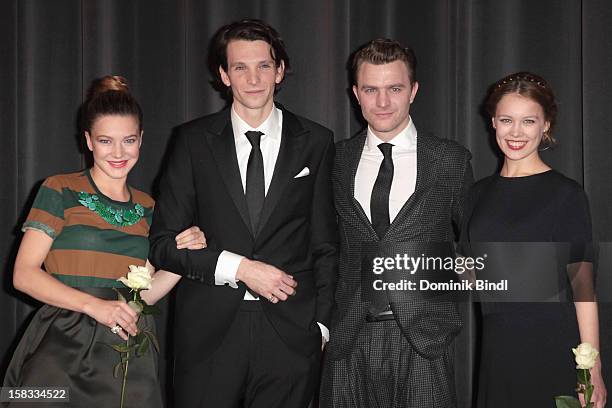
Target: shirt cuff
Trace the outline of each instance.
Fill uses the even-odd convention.
[[[326,326],[321,323],[317,322],[318,326],[319,325],[322,335],[325,340],[325,342],[329,342],[330,337],[329,330]]]
[[[214,273],[215,279],[215,285],[228,285],[234,288],[238,288],[236,278],[236,274],[240,263],[244,257],[228,251],[223,250],[218,258]]]

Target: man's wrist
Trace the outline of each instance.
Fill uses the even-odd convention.
[[[225,250],[221,252],[218,258],[214,273],[216,285],[229,285],[234,288],[237,288],[237,275],[240,264],[244,258],[243,256]]]
[[[244,278],[246,270],[249,269],[250,263],[253,262],[249,259],[245,257],[243,257],[238,266],[235,276],[236,281],[244,281]]]

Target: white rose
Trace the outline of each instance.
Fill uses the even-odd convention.
[[[126,286],[134,290],[140,290],[151,289],[151,283],[153,279],[147,267],[141,266],[129,265],[130,272],[128,272],[127,277],[122,277],[117,280],[121,282]]]
[[[576,369],[591,369],[595,364],[595,362],[599,353],[589,342],[585,342],[580,344],[577,348],[573,348],[572,350],[575,356],[575,360],[577,364]]]

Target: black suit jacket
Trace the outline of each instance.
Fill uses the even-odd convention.
[[[370,303],[361,297],[361,271],[362,244],[368,242],[454,242],[456,229],[461,223],[464,200],[473,181],[469,152],[457,143],[420,132],[417,139],[417,178],[414,192],[401,209],[382,239],[378,237],[360,204],[354,197],[356,173],[366,139],[365,131],[352,138],[338,143],[333,173],[334,197],[339,219],[339,227],[341,240],[340,255],[340,272],[336,296],[337,309],[332,319],[331,338],[328,348],[329,357],[335,360],[343,358],[351,351],[358,334],[365,323],[365,319]],[[447,353],[449,345],[460,330],[462,322],[455,303],[450,302],[426,301],[404,297],[402,291],[386,291],[396,319],[403,333],[415,351],[429,361]]]
[[[334,154],[333,136],[330,130],[283,109],[283,120],[280,150],[262,212],[259,232],[251,232],[246,200],[240,177],[229,108],[178,127],[166,169],[160,181],[160,193],[157,199],[150,235],[150,259],[155,267],[183,275],[176,292],[175,323],[175,359],[177,363],[204,359],[218,348],[231,324],[247,288],[241,281],[238,289],[214,284],[214,274],[218,256],[225,250],[273,265],[293,276],[298,283],[297,294],[286,301],[275,304],[262,300],[262,308],[278,333],[288,346],[301,354],[310,355],[320,347],[321,335],[317,321],[329,326],[337,273],[337,227],[332,195],[331,172]],[[197,225],[205,232],[208,247],[202,250],[176,250],[174,236],[191,225]],[[309,167],[310,176],[293,178],[305,167]]]

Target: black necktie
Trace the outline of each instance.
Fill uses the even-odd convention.
[[[260,147],[260,141],[263,133],[258,131],[247,131],[245,134],[252,146],[251,152],[249,156],[247,168],[246,183],[246,197],[253,235],[257,235],[257,228],[259,224],[259,220],[265,197],[265,188],[264,169],[263,156]]]
[[[393,145],[388,143],[382,143],[377,146],[383,154],[383,160],[380,166],[378,174],[372,191],[370,207],[371,213],[372,224],[379,238],[382,238],[390,225],[389,206],[389,197],[394,171],[394,167],[392,157],[392,149]]]

